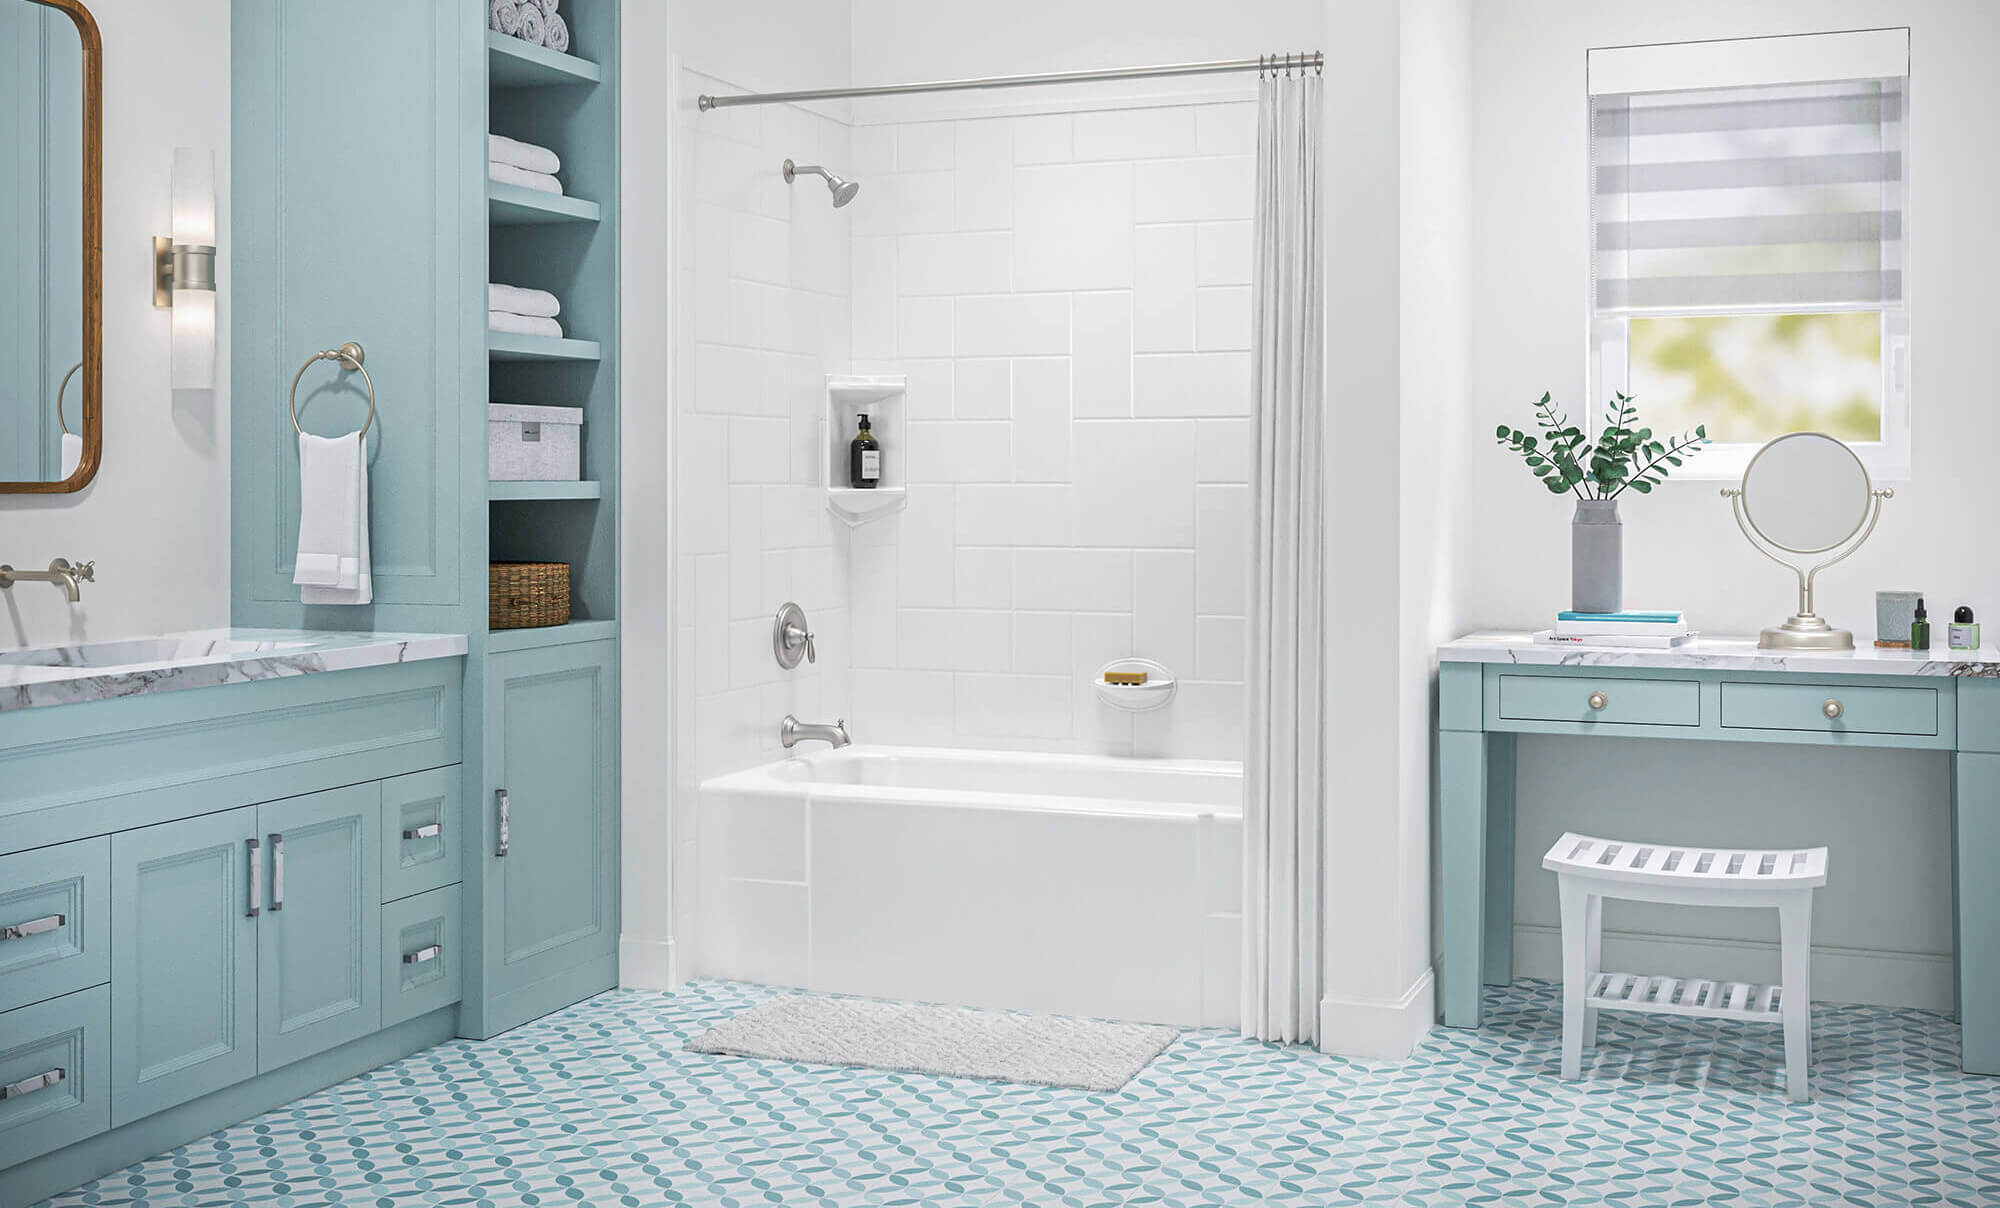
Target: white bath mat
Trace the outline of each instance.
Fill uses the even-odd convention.
[[[686,1044],[688,1051],[810,1063],[862,1067],[1100,1091],[1118,1091],[1180,1034],[1174,1027],[1106,1022],[1068,1017],[794,993],[769,1001],[717,1026]]]

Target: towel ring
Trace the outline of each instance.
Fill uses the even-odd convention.
[[[297,433],[303,435],[296,415],[296,390],[303,373],[317,361],[332,360],[344,367],[360,372],[368,389],[369,401],[369,413],[358,435],[364,437],[372,424],[376,411],[375,392],[370,378],[364,366],[365,352],[360,344],[351,341],[343,344],[337,349],[318,351],[308,357],[295,374],[291,387],[288,404],[292,423]]]
[[[70,435],[63,411],[63,403],[65,392],[70,381],[82,367],[82,363],[78,362],[65,375],[60,384],[56,401],[59,426],[63,435]]]

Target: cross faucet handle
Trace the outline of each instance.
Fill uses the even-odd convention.
[[[93,559],[75,564],[75,572],[78,579],[84,581],[95,582],[94,571],[95,563]]]

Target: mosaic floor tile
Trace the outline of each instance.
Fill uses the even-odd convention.
[[[683,1041],[778,991],[710,981],[670,993],[608,993],[488,1042],[447,1043],[57,1197],[48,1207],[237,1205],[494,1208],[685,1205],[1395,1205],[1413,1208],[1483,1204],[2000,1206],[2000,1080],[1958,1074],[1956,1027],[1934,1013],[1855,1007],[1815,1007],[1815,1102],[1797,1106],[1784,1100],[1780,1030],[1606,1015],[1583,1082],[1557,1079],[1560,1014],[1556,987],[1532,981],[1489,992],[1490,1027],[1476,1032],[1437,1029],[1406,1063],[1361,1063],[1250,1042],[1216,1030],[1189,1031],[1120,1092],[1107,1094],[688,1054]]]

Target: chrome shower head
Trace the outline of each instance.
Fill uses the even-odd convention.
[[[860,183],[843,178],[818,165],[797,165],[788,158],[783,165],[783,178],[788,183],[792,183],[798,174],[817,174],[825,179],[832,197],[834,207],[839,208],[848,204],[859,193]]]

